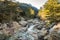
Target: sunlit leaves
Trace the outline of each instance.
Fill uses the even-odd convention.
[[[45,17],[49,15],[47,15],[49,12],[49,10],[45,10],[43,8],[40,12],[39,10],[38,17],[39,15],[42,19],[46,20],[44,19],[48,19]]]
[[[60,21],[60,4],[58,4],[58,0],[48,0],[44,6],[45,7],[41,9],[44,10],[44,11],[39,10],[42,12],[38,13],[39,15],[40,13],[41,18],[44,18],[42,19],[46,18],[48,20],[55,22]],[[48,9],[48,12],[45,12],[47,11]]]
[[[30,9],[31,15],[34,15],[34,10],[32,8]]]

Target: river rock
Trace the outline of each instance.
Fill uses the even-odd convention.
[[[33,22],[34,23],[40,24],[40,21],[36,19],[34,19]]]
[[[21,28],[21,25],[17,22],[13,22],[12,26],[13,24],[13,27],[12,28],[16,30],[14,31],[16,31]]]
[[[45,36],[44,35],[44,40],[48,40],[48,39],[50,35],[49,34]]]
[[[27,20],[27,22],[33,22],[33,19],[29,19],[31,20]]]
[[[19,25],[20,23],[24,28],[28,22],[26,21],[19,21]]]
[[[33,33],[29,35],[33,35],[31,36],[35,39],[33,40],[38,40],[38,38],[37,33],[33,32]]]
[[[40,31],[40,35],[43,36],[47,34],[47,30],[44,28],[43,27]]]
[[[0,30],[1,28],[2,30],[1,29],[0,32],[1,32],[7,35],[15,34],[13,33],[15,32],[21,28],[21,24],[20,26],[19,23],[14,21],[15,22],[10,23],[9,22],[7,26],[7,23],[1,24]]]
[[[38,40],[38,37],[37,32],[39,32],[39,30],[35,29],[32,30],[34,31],[27,32],[35,39],[33,40]]]
[[[26,20],[22,17],[21,16],[21,21],[25,21]]]
[[[38,35],[38,40],[44,40],[44,36],[47,34],[47,30],[44,28],[43,28],[37,33]]]
[[[50,29],[50,38],[49,36],[48,40],[60,40],[60,23],[57,23],[59,24],[52,26],[54,27]]]

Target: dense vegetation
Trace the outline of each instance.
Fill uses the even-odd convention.
[[[14,0],[0,0],[0,23],[8,23],[10,26],[11,24],[10,23],[12,23],[14,21],[20,21],[20,18],[23,17],[27,19],[34,18],[38,11],[38,9],[29,4],[17,2],[14,2]],[[5,33],[1,34],[0,32],[0,40],[9,40],[9,37],[12,35],[6,35]],[[4,30],[3,29],[3,27],[1,28],[0,29]],[[5,29],[6,33],[8,32],[6,31]],[[7,27],[7,29],[8,29],[8,28]],[[1,30],[0,31],[1,33]]]
[[[38,16],[39,16],[44,20],[49,20],[51,22],[59,22],[60,20],[60,2],[57,0],[48,0],[45,4],[43,8],[41,8],[38,14]]]
[[[30,5],[24,3],[14,2],[12,1],[14,0],[0,0],[0,22],[8,22],[20,20],[20,18],[21,16],[29,18],[34,18],[35,17],[35,13],[37,13],[38,9]]]

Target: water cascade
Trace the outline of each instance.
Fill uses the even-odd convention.
[[[30,25],[31,26],[28,25],[27,24],[27,28],[29,26],[29,28],[26,29],[28,30],[26,31],[19,31],[15,33],[17,34],[13,34],[15,35],[9,39],[11,40],[15,40],[15,38],[18,38],[18,40],[34,40],[34,36],[33,38],[32,35],[29,34],[29,32],[33,32],[34,31],[33,28],[38,25],[32,25],[34,24]]]

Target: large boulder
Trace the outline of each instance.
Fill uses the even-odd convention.
[[[7,23],[1,24],[0,29],[0,34],[4,34],[3,33],[7,35],[12,35],[13,34],[21,28],[21,24],[20,26],[19,23],[14,21],[15,22],[9,23]]]
[[[43,28],[39,31],[38,35],[43,36],[45,36],[47,34],[47,30],[44,28]]]
[[[48,40],[60,40],[60,23],[58,23],[58,24],[53,26],[53,28],[51,28],[50,33],[50,38],[49,36]]]
[[[15,31],[19,30],[21,27],[21,25],[17,22],[13,22],[12,25],[12,27],[14,30]]]
[[[27,20],[27,22],[33,22],[33,19],[29,19],[31,20]]]
[[[47,31],[45,28],[43,28],[37,33],[38,35],[38,40],[44,40],[45,35],[46,37]]]
[[[24,28],[28,22],[26,21],[19,21],[19,25],[20,23]]]

